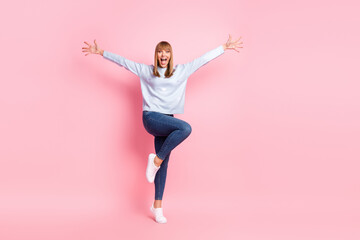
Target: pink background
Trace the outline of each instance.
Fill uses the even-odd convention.
[[[360,115],[359,78],[360,33],[359,2],[354,0],[254,1],[233,0],[213,1],[144,1],[71,1],[6,1],[2,6],[0,17],[1,32],[0,141],[0,239],[242,239],[360,239],[360,182],[359,175]],[[153,137],[146,132],[142,124],[142,101],[139,80],[135,75],[98,55],[84,55],[81,48],[96,39],[101,48],[124,56],[134,61],[152,64],[155,44],[164,39],[173,45],[175,63],[185,63],[226,42],[229,32],[235,38],[243,36],[244,46],[240,53],[230,50],[200,69],[189,78],[186,93],[185,114],[175,116],[190,123],[193,131],[189,138],[172,152],[163,201],[164,214],[169,219],[166,225],[155,224],[148,209],[154,199],[154,186],[145,180],[146,156],[154,150]]]

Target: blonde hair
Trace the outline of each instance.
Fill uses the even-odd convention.
[[[166,78],[170,78],[173,74],[174,73],[173,66],[173,54],[171,45],[167,42],[166,41],[162,41],[157,44],[155,49],[154,64],[153,74],[158,77],[160,77],[160,75],[158,71],[158,57],[157,52],[163,50],[169,50],[171,54],[170,53],[170,57],[169,62],[167,66],[167,70],[165,72],[165,76]]]

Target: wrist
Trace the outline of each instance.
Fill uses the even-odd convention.
[[[222,45],[224,50],[226,50],[227,49],[226,44],[224,44]]]
[[[104,50],[100,50],[99,53],[99,54],[103,56]]]

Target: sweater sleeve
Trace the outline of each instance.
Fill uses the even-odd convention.
[[[216,48],[208,52],[188,63],[184,64],[185,70],[188,76],[189,76],[199,69],[201,67],[210,61],[214,59],[224,53],[224,50],[222,45],[221,45]]]
[[[143,71],[144,67],[145,64],[135,62],[125,58],[119,55],[106,51],[105,52],[104,50],[103,55],[104,58],[116,63],[121,66],[125,68],[138,76],[140,76],[141,71]]]

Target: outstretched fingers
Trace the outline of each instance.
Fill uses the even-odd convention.
[[[90,49],[90,47],[82,47],[83,51],[81,52],[88,52]]]
[[[90,55],[90,50],[91,46],[88,42],[84,41],[84,43],[88,45],[88,47],[82,47],[83,51],[82,49],[82,52],[86,52],[88,53],[84,55],[87,56],[89,53]]]
[[[85,41],[83,42],[89,46],[87,47],[82,47],[82,49],[87,50],[89,50],[91,46],[90,44]],[[83,52],[84,52],[84,51],[83,50]]]
[[[227,43],[231,43],[232,38],[230,34],[229,33],[229,37]]]

